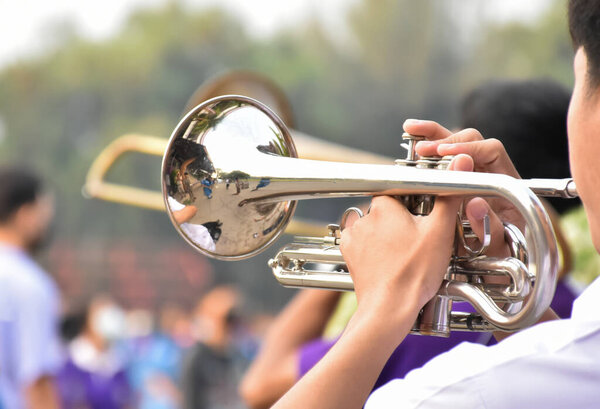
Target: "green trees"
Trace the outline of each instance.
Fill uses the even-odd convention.
[[[56,187],[59,204],[59,236],[74,245],[86,237],[102,240],[152,238],[163,241],[176,238],[166,218],[155,212],[84,199],[80,192],[85,173],[94,157],[110,141],[127,131],[168,137],[192,92],[206,79],[232,69],[252,69],[267,75],[280,84],[290,99],[300,130],[337,142],[394,156],[402,153],[399,147],[402,121],[410,117],[430,118],[454,126],[457,102],[467,89],[489,76],[550,76],[570,85],[571,50],[566,29],[564,3],[559,2],[531,25],[513,23],[497,25],[481,24],[468,41],[464,40],[463,15],[452,8],[457,3],[438,0],[417,1],[361,0],[349,9],[346,40],[332,41],[332,33],[316,19],[286,29],[271,38],[255,39],[239,20],[219,10],[190,11],[175,1],[158,10],[136,12],[119,32],[109,39],[98,43],[81,39],[65,26],[54,50],[45,56],[6,67],[0,71],[0,115],[6,136],[0,140],[0,160],[24,163],[41,171]],[[159,158],[138,158],[117,165],[110,179],[159,189]],[[324,213],[328,220],[336,219],[338,211]]]

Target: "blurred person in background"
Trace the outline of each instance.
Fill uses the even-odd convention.
[[[466,95],[461,105],[461,128],[477,128],[485,138],[496,138],[503,142],[522,178],[562,178],[570,175],[566,134],[566,120],[570,97],[569,91],[560,85],[549,80],[536,79],[523,81],[507,80],[496,80],[484,83]],[[335,343],[337,339],[323,339],[322,335],[327,326],[331,326],[330,318],[334,314],[347,318],[342,325],[333,324],[341,329],[357,307],[354,293],[346,293],[342,303],[338,303],[340,292],[313,290],[302,290],[279,316],[267,337],[259,355],[244,378],[241,387],[242,396],[250,407],[263,408],[271,406],[324,356]],[[465,341],[489,345],[497,344],[491,333],[452,332],[449,338],[408,335],[394,352],[380,374],[373,388],[378,388],[392,379],[403,378],[410,370],[420,367],[434,357]],[[563,236],[556,216],[553,220],[563,256],[561,269],[552,308],[562,318],[570,317],[575,294],[565,279],[571,267],[570,248]],[[580,200],[551,199],[551,203],[561,213],[579,205]],[[454,310],[475,312],[468,303],[453,303]],[[539,146],[533,158],[531,152],[531,146]],[[335,309],[343,304],[346,311],[341,312]],[[551,214],[555,213],[551,206],[546,206]]]
[[[134,407],[133,395],[126,372],[126,361],[116,342],[125,334],[125,319],[123,311],[114,300],[104,294],[93,298],[82,314],[80,330],[68,344],[68,359],[58,376],[58,385],[62,401],[65,409],[77,409],[81,408],[98,409],[126,409]]]
[[[187,321],[188,314],[179,306],[175,304],[166,304],[160,309],[157,328],[153,328],[151,312],[140,310],[129,313],[128,328],[139,328],[135,333],[131,333],[128,341],[131,359],[128,371],[138,404],[138,409],[177,409],[181,407],[182,396],[178,387],[181,368],[181,361],[184,347],[189,346],[187,342],[181,345],[181,340],[187,338],[182,336],[180,328],[182,321]]]
[[[237,392],[237,387],[248,362],[234,342],[234,335],[239,319],[239,310],[241,302],[241,296],[237,290],[228,286],[218,286],[206,294],[198,303],[194,311],[193,321],[194,331],[197,341],[187,352],[184,358],[182,380],[185,409],[233,409],[245,407]]]
[[[0,400],[6,409],[51,409],[60,407],[54,377],[62,362],[61,349],[58,329],[60,308],[59,292],[53,280],[31,257],[46,243],[54,212],[53,199],[44,189],[40,178],[25,168],[15,167],[0,167]]]

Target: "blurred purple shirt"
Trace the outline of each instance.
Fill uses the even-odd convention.
[[[132,407],[133,399],[133,394],[125,370],[123,369],[109,375],[98,374],[78,367],[73,361],[69,360],[61,370],[57,377],[58,390],[62,401],[62,405],[63,409],[77,409],[81,408],[98,409],[123,409]]]
[[[373,389],[376,389],[393,379],[402,378],[411,370],[422,366],[434,357],[451,349],[455,346],[465,341],[487,345],[497,344],[491,333],[465,332],[451,332],[450,338],[443,338],[430,336],[408,335],[392,354],[383,369]],[[337,340],[328,340],[318,339],[306,344],[302,347],[300,353],[298,379],[306,373],[326,354]],[[558,281],[555,294],[551,307],[560,318],[568,318],[571,314],[571,310],[575,295],[563,281]],[[456,303],[454,309],[460,311],[474,311],[469,303]]]

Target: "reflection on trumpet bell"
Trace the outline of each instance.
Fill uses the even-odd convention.
[[[194,110],[184,118],[170,140],[163,162],[163,177],[162,184],[168,207],[173,201],[185,206],[193,206],[197,210],[185,224],[203,225],[216,222],[223,223],[218,237],[213,236],[214,245],[210,249],[199,244],[205,240],[203,235],[197,237],[187,234],[176,224],[186,240],[209,256],[224,259],[241,259],[257,253],[280,235],[290,219],[296,206],[295,202],[282,201],[251,203],[252,199],[272,190],[272,177],[260,170],[241,168],[238,164],[250,162],[251,166],[261,167],[271,157],[297,157],[295,147],[285,126],[274,114],[257,116],[250,103],[240,104],[239,100],[221,99],[222,103],[212,104],[204,109]],[[252,101],[246,97],[243,101]]]
[[[503,175],[438,170],[436,166],[420,166],[424,158],[415,157],[411,148],[408,156],[397,164],[382,165],[329,162],[299,159],[289,131],[274,113],[256,100],[240,96],[224,96],[207,101],[193,109],[179,124],[171,136],[163,162],[162,189],[171,219],[185,240],[203,254],[223,260],[239,260],[258,254],[274,242],[283,231],[291,218],[298,199],[384,195],[399,196],[432,204],[436,196],[449,195],[496,197],[509,200],[522,215],[527,233],[527,241],[514,246],[525,250],[505,261],[472,255],[462,260],[457,252],[438,296],[422,311],[419,329],[422,333],[446,333],[456,321],[455,328],[515,330],[535,323],[550,303],[554,291],[558,261],[556,242],[548,216],[532,188],[537,192],[567,197],[576,192],[571,180],[519,180]],[[308,243],[293,244],[283,250],[283,255],[271,262],[275,274],[284,285],[317,287],[343,290],[352,289],[351,277],[344,272],[318,270],[310,271],[303,267],[322,263],[343,264],[334,235]],[[452,300],[469,301],[482,314],[468,318],[452,314]],[[506,276],[507,284],[500,286],[486,283],[489,275]],[[184,221],[179,220],[176,211],[189,206],[194,208],[193,214]],[[427,205],[414,208],[419,214],[427,214]],[[442,158],[425,158],[434,163]],[[510,300],[504,308],[498,302]],[[195,233],[186,224],[196,226]]]

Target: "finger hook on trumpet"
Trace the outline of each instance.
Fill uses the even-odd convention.
[[[356,207],[351,207],[347,209],[346,209],[343,214],[341,218],[340,225],[340,231],[342,231],[345,229],[348,218],[350,214],[354,213],[359,217],[357,218],[362,218],[364,215],[361,209]]]
[[[457,231],[456,236],[460,239],[462,246],[470,256],[474,257],[482,255],[487,250],[491,243],[491,234],[490,219],[488,214],[485,215],[483,219],[483,239],[480,243],[480,247],[478,249],[474,249],[467,243],[467,239],[473,236],[476,237],[472,230],[468,221],[463,221],[460,216],[460,214],[457,214],[457,218],[456,227]]]

